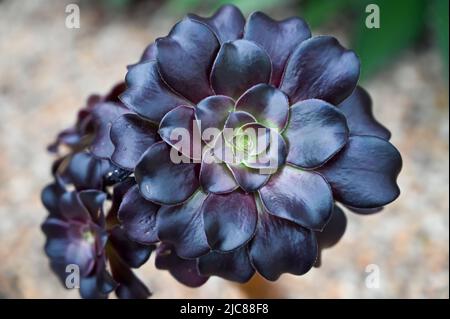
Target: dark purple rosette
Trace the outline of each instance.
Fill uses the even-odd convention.
[[[106,298],[113,290],[119,298],[147,298],[152,294],[131,269],[139,267],[146,262],[156,246],[137,243],[127,236],[120,225],[117,213],[126,192],[135,185],[134,179],[128,176],[131,172],[119,168],[108,159],[111,142],[109,136],[110,125],[118,116],[128,111],[117,97],[124,89],[123,83],[114,87],[110,93],[103,97],[94,94],[88,99],[87,106],[79,112],[75,125],[59,134],[56,141],[48,148],[53,152],[60,153],[63,146],[66,150],[53,164],[52,171],[54,182],[43,189],[42,201],[49,214],[41,226],[46,238],[45,251],[50,260],[51,268],[67,288],[79,288],[80,294],[83,298]],[[110,207],[105,215],[104,209],[107,203]]]
[[[117,97],[125,89],[122,83],[117,85],[104,97],[93,95],[88,99],[87,106],[79,112],[74,126],[61,132],[49,150],[60,155],[54,162],[52,168],[53,182],[43,189],[41,199],[49,214],[41,226],[46,238],[45,251],[50,261],[51,268],[67,288],[79,288],[80,294],[83,298],[107,298],[110,293],[114,291],[118,298],[148,298],[152,294],[143,283],[133,272],[132,268],[138,268],[148,260],[158,241],[153,232],[146,232],[145,228],[151,226],[155,221],[147,217],[152,212],[156,212],[160,206],[144,200],[136,194],[137,186],[131,169],[120,167],[110,161],[114,150],[110,134],[112,123],[122,115],[130,113]],[[157,267],[169,270],[175,278],[187,285],[198,286],[208,279],[199,275],[196,269],[196,260],[184,261],[173,253],[168,254],[168,246],[163,244],[158,248],[156,263]],[[142,218],[134,232],[125,232],[121,223],[125,224],[140,214]],[[126,207],[130,200],[137,206],[141,205],[145,210],[128,212],[120,207]],[[105,214],[105,206],[109,208]]]
[[[147,48],[140,62],[129,67],[126,79],[126,89],[119,97],[131,112],[120,116],[112,123],[110,135],[113,146],[111,161],[119,167],[133,171],[137,185],[127,193],[118,213],[127,234],[142,243],[164,242],[167,260],[171,253],[184,260],[196,260],[199,273],[204,276],[217,275],[240,283],[249,280],[256,271],[269,280],[276,280],[282,273],[305,274],[314,264],[319,265],[318,252],[336,243],[345,231],[346,219],[336,201],[358,213],[373,213],[400,196],[396,180],[402,165],[401,155],[389,141],[390,132],[373,118],[369,94],[358,85],[360,62],[355,53],[343,47],[336,38],[328,36],[312,36],[307,25],[300,17],[277,21],[259,12],[251,14],[247,21],[235,6],[226,5],[208,19],[191,14],[175,25],[166,37],[159,38]],[[140,223],[143,218],[152,222]]]
[[[110,209],[106,215],[104,211],[104,203],[109,200],[107,194],[98,190],[69,191],[58,181],[46,187],[42,193],[42,201],[50,214],[41,226],[46,238],[45,251],[50,260],[51,267],[67,288],[75,288],[66,281],[72,279],[72,284],[77,285],[83,298],[106,298],[113,290],[119,298],[146,298],[151,295],[150,290],[132,273],[131,268],[137,268],[147,261],[151,253],[155,249],[155,245],[142,245],[129,239],[119,225],[116,216],[119,205],[126,190],[135,183],[131,180],[127,180],[115,186],[111,199]],[[68,276],[73,271],[77,278]],[[107,272],[107,264],[111,272]]]
[[[126,109],[117,97],[125,90],[125,83],[122,82],[115,85],[107,95],[103,96],[96,94],[90,95],[86,102],[86,106],[79,110],[77,116],[76,121],[74,125],[58,133],[56,140],[52,144],[48,146],[48,150],[53,153],[59,153],[62,145],[71,151],[81,150],[87,147],[92,147],[95,153],[100,154],[95,151],[101,143],[101,138],[105,138],[109,139],[109,128],[110,122],[116,118],[115,115],[119,115],[127,111]],[[108,158],[110,154],[104,154],[104,157]]]
[[[175,25],[166,37],[160,38],[146,48],[139,62],[129,66],[124,85],[120,85],[104,98],[91,98],[74,127],[61,133],[51,149],[55,150],[64,143],[71,151],[56,161],[53,170],[55,182],[44,190],[43,202],[51,214],[42,227],[48,238],[47,251],[55,270],[67,263],[79,264],[83,278],[90,278],[84,296],[104,297],[113,290],[121,297],[143,297],[149,295],[129,269],[141,265],[157,245],[155,262],[157,268],[168,270],[179,282],[197,288],[214,275],[244,284],[257,272],[268,280],[276,280],[284,273],[302,275],[321,263],[321,251],[336,244],[346,231],[347,219],[339,204],[358,214],[376,213],[400,195],[396,180],[402,165],[401,155],[390,142],[390,132],[373,118],[371,97],[358,83],[360,64],[357,55],[330,36],[312,36],[307,24],[300,17],[277,21],[259,12],[251,14],[247,21],[236,7],[227,4],[207,18],[191,14]],[[102,202],[111,201],[111,210],[103,217]],[[111,276],[104,268],[108,262],[111,268]]]
[[[100,190],[109,185],[119,182],[132,173],[115,165],[110,160],[113,146],[110,137],[110,128],[113,121],[123,114],[130,112],[120,101],[118,97],[125,89],[125,83],[119,83],[113,87],[111,91],[104,96],[92,95],[87,99],[86,106],[78,112],[76,123],[71,127],[60,132],[55,140],[48,148],[50,152],[59,155],[52,168],[53,175],[58,179],[60,183],[72,185],[77,190],[95,189]]]

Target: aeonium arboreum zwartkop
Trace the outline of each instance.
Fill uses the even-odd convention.
[[[78,125],[60,134],[57,144],[71,145],[71,151],[55,171],[56,180],[83,180],[86,188],[108,193],[127,181],[129,185],[116,204],[117,210],[109,213],[110,229],[119,229],[128,240],[144,247],[157,246],[156,267],[170,271],[177,280],[194,287],[201,285],[212,275],[239,282],[246,282],[257,272],[268,280],[276,280],[283,273],[304,274],[314,265],[320,265],[320,251],[335,244],[345,232],[346,218],[339,204],[358,214],[375,213],[397,198],[400,192],[396,180],[402,165],[401,155],[390,142],[390,132],[373,118],[370,95],[358,84],[360,64],[355,52],[344,48],[334,37],[312,35],[307,25],[300,17],[277,21],[259,12],[251,14],[247,21],[235,6],[226,5],[208,19],[191,14],[175,25],[169,33],[148,46],[139,62],[129,66],[125,81],[126,85],[106,99],[101,99],[78,118]],[[90,164],[74,165],[81,157]]]
[[[119,298],[147,298],[152,294],[144,284],[130,269],[139,267],[147,261],[157,246],[140,243],[129,238],[120,225],[118,211],[126,193],[137,184],[130,172],[117,167],[110,160],[94,156],[97,151],[96,146],[101,145],[104,149],[109,137],[101,132],[109,131],[109,123],[127,110],[116,97],[125,88],[121,82],[105,97],[94,95],[88,98],[87,106],[79,112],[75,125],[61,132],[54,143],[48,149],[60,155],[55,161],[52,167],[54,181],[42,190],[42,201],[49,214],[41,226],[46,238],[45,251],[49,258],[51,267],[67,288],[79,288],[80,295],[84,298],[106,298],[113,290]],[[192,286],[202,284],[206,279],[192,271],[196,266],[195,261],[185,261],[173,254],[168,254],[161,245],[156,251],[160,267],[167,269],[180,281]]]

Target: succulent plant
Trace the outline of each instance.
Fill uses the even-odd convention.
[[[158,243],[156,266],[170,271],[175,278],[192,287],[200,286],[212,275],[239,282],[246,282],[257,272],[269,280],[276,280],[283,273],[304,274],[314,265],[320,265],[320,251],[335,244],[345,232],[346,218],[338,203],[359,214],[375,213],[397,198],[400,192],[396,180],[402,165],[401,155],[390,142],[390,132],[373,118],[371,97],[358,83],[360,64],[355,52],[344,48],[334,37],[312,35],[307,25],[300,17],[277,21],[257,11],[246,20],[236,7],[227,4],[208,19],[191,14],[175,25],[166,37],[159,38],[147,47],[139,62],[129,66],[124,86],[79,114],[79,124],[59,136],[53,150],[61,143],[70,145],[73,151],[57,165],[59,178],[74,184],[79,196],[91,188],[103,190],[109,186],[116,187],[126,180],[136,180],[122,196],[114,218],[129,240],[150,247]]]
[[[155,246],[149,245],[144,245],[131,241],[115,221],[116,210],[124,191],[131,182],[127,181],[116,187],[112,200],[112,206],[106,217],[103,210],[104,203],[107,198],[107,194],[97,190],[69,191],[60,183],[56,182],[46,187],[41,195],[44,204],[50,213],[42,225],[42,229],[47,238],[45,250],[50,260],[51,267],[65,285],[68,277],[68,266],[76,266],[79,283],[80,293],[83,298],[105,298],[114,290],[119,298],[148,298],[151,294],[147,287],[132,273],[131,268],[137,268],[147,261]],[[106,269],[108,263],[112,273],[111,275]]]
[[[127,88],[119,97],[134,114],[125,114],[112,124],[111,137],[115,150],[111,159],[115,164],[134,171],[140,195],[145,199],[141,208],[133,202],[123,206],[128,211],[144,211],[148,201],[162,205],[161,209],[150,213],[156,216],[154,228],[160,240],[171,243],[179,256],[186,258],[198,258],[199,272],[205,275],[220,275],[228,279],[243,282],[251,277],[255,269],[268,280],[275,280],[284,272],[303,274],[315,263],[318,254],[315,232],[322,231],[332,216],[336,201],[363,212],[378,208],[394,200],[400,193],[395,181],[401,167],[401,156],[389,142],[390,132],[372,118],[370,98],[365,90],[357,85],[359,73],[359,61],[355,53],[346,49],[333,37],[323,36],[312,37],[307,24],[299,18],[276,21],[259,12],[252,14],[246,22],[239,10],[232,6],[225,6],[209,19],[190,15],[174,26],[167,36],[159,39],[147,48],[145,58],[130,68],[126,77]],[[137,241],[146,242],[145,231],[136,232],[135,220],[128,220],[122,225]],[[227,137],[204,134],[211,127],[225,133],[226,128],[237,129]],[[189,143],[182,143],[175,131],[181,128],[190,133]],[[222,154],[236,154],[241,149],[247,156],[226,160]],[[249,128],[264,132],[254,138],[244,136]],[[173,161],[174,149],[184,157],[180,164]],[[194,137],[201,136],[201,143]]]
[[[136,183],[130,172],[115,165],[107,158],[96,155],[97,146],[102,145],[102,151],[109,142],[109,131],[112,121],[127,110],[117,98],[124,88],[124,83],[119,83],[105,96],[93,95],[88,98],[86,107],[79,111],[75,125],[58,134],[56,141],[49,146],[49,150],[60,155],[54,162],[52,168],[53,182],[44,188],[41,195],[42,201],[49,214],[41,226],[46,238],[45,251],[50,261],[51,268],[66,287],[68,278],[78,281],[80,295],[84,298],[107,298],[110,293],[114,291],[118,298],[147,298],[152,295],[144,283],[130,269],[139,267],[148,260],[157,245],[137,243],[125,233],[119,219],[118,211],[124,200],[124,194],[130,194],[132,189],[136,189]],[[157,250],[156,266],[170,271],[173,276],[186,285],[195,286],[203,283],[208,279],[191,271],[196,268],[196,261],[183,260],[172,253],[168,254],[168,244],[159,246]],[[77,266],[77,278],[69,276],[72,270],[69,266]],[[109,206],[108,213],[104,213],[105,206]],[[61,148],[69,151],[62,152]]]
[[[128,177],[129,173],[117,167],[107,159],[95,157],[96,145],[103,144],[103,132],[108,135],[110,122],[115,119],[114,115],[125,109],[116,96],[124,89],[123,83],[118,85],[106,96],[91,95],[87,102],[87,106],[79,112],[74,126],[61,132],[54,143],[48,147],[51,152],[60,153],[63,147],[69,149],[54,162],[52,170],[54,181],[42,190],[42,202],[50,214],[42,224],[42,229],[46,237],[45,251],[49,258],[51,267],[65,286],[70,273],[68,266],[77,266],[76,280],[82,298],[106,298],[113,290],[119,298],[148,298],[151,294],[147,287],[133,274],[131,268],[136,268],[145,263],[156,246],[140,244],[129,239],[120,226],[117,217],[117,211],[125,194],[135,183],[133,178]],[[105,215],[105,202],[110,202],[110,207]],[[111,272],[107,271],[108,264]]]

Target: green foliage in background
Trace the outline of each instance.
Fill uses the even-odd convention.
[[[351,26],[352,33],[352,47],[358,54],[362,63],[361,75],[363,79],[373,74],[398,56],[405,49],[412,47],[421,42],[427,45],[437,45],[440,49],[445,68],[442,73],[448,78],[449,35],[448,31],[449,7],[449,0],[312,0],[308,0],[303,6],[302,15],[313,28],[341,20],[353,22]],[[367,15],[365,9],[368,4],[376,4],[380,9],[380,29],[370,29],[366,27],[365,22]]]
[[[312,28],[316,28],[328,22],[336,19],[342,11],[353,7],[358,5],[358,3],[362,0],[304,0],[300,6],[300,14],[308,23]]]
[[[433,4],[431,13],[430,18],[433,24],[435,35],[435,40],[441,52],[445,67],[444,71],[448,80],[449,74],[449,1],[445,0],[435,0]]]
[[[421,36],[424,30],[426,23],[426,0],[369,0],[364,2],[373,3],[378,5],[380,9],[380,29],[370,29],[364,26],[367,13],[365,13],[365,4],[360,11],[364,13],[356,24],[353,47],[360,57],[362,67],[361,72],[362,78],[366,78],[387,63],[404,49],[413,45]]]
[[[240,8],[243,13],[248,14],[254,11],[260,11],[277,7],[282,7],[293,2],[294,1],[288,0],[169,0],[167,5],[171,11],[178,13],[184,13],[188,11],[192,11],[196,8],[205,8],[212,12],[221,6],[227,4],[232,4]]]

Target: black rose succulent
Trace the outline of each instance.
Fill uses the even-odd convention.
[[[115,217],[126,237],[141,245],[158,245],[155,266],[170,271],[179,281],[194,287],[201,285],[213,274],[239,283],[249,280],[256,271],[268,280],[276,280],[282,273],[305,274],[313,265],[320,266],[320,251],[335,244],[345,232],[346,218],[339,204],[358,214],[375,213],[397,198],[400,192],[396,180],[402,165],[401,155],[390,142],[390,132],[373,118],[371,97],[358,83],[360,64],[356,53],[343,47],[334,37],[312,35],[307,25],[300,17],[277,21],[257,11],[246,20],[236,7],[227,5],[208,18],[190,15],[175,25],[169,33],[148,46],[139,62],[129,66],[122,92],[117,92],[121,100],[101,101],[102,106],[89,109],[92,125],[76,125],[77,142],[81,131],[92,135],[82,152],[75,151],[62,160],[65,164],[56,174],[65,181],[72,181],[80,197],[85,188],[104,188],[128,180],[136,181],[123,195]],[[81,174],[84,181],[95,175],[94,182],[73,182]],[[61,135],[59,140],[69,144]]]
[[[184,258],[198,258],[198,270],[205,275],[216,275],[243,282],[251,277],[255,269],[268,280],[275,280],[284,272],[304,274],[316,263],[318,250],[316,234],[324,230],[339,202],[359,213],[370,213],[393,201],[399,194],[396,178],[400,171],[402,162],[399,152],[388,142],[391,133],[373,118],[370,98],[366,91],[357,85],[360,65],[355,52],[344,48],[335,38],[327,36],[312,36],[307,24],[299,18],[276,21],[259,12],[252,14],[246,22],[239,10],[232,6],[225,6],[209,19],[190,15],[174,26],[167,36],[159,39],[147,48],[142,60],[129,68],[126,78],[127,89],[119,97],[132,112],[121,116],[112,124],[110,137],[114,147],[112,162],[133,172],[137,182],[136,195],[144,197],[140,203],[131,202],[121,208],[127,211],[144,211],[156,221],[148,230],[160,240],[171,244],[178,255]],[[124,229],[136,240],[149,243],[147,230],[136,228],[137,220],[130,217],[123,221]],[[207,135],[208,129],[218,129],[219,135]],[[145,207],[160,204],[159,209],[150,210]],[[263,132],[255,135],[247,134],[249,130]],[[189,132],[185,139],[177,132]]]
[[[98,190],[68,191],[64,186],[57,182],[46,187],[42,194],[42,200],[50,214],[42,225],[42,229],[47,238],[45,248],[46,253],[50,259],[50,265],[61,280],[65,284],[69,274],[67,267],[72,265],[78,268],[80,293],[83,298],[105,298],[114,290],[119,298],[146,298],[150,296],[150,292],[146,287],[132,272],[130,268],[137,268],[147,261],[155,246],[149,245],[144,245],[131,241],[122,230],[116,221],[117,208],[126,189],[132,185],[132,181],[125,181],[115,187],[111,207],[107,215],[104,214],[104,203],[107,199],[107,194]],[[108,263],[111,270],[111,275],[106,269]]]

